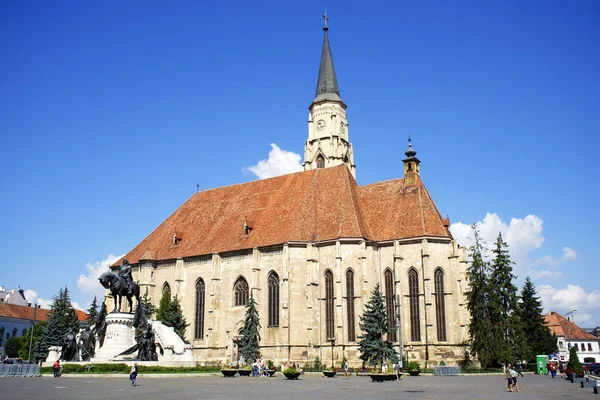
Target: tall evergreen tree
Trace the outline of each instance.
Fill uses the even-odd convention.
[[[496,344],[493,339],[493,324],[490,319],[489,304],[489,285],[488,278],[489,264],[484,260],[483,256],[484,248],[477,226],[473,223],[472,228],[475,242],[469,249],[469,256],[471,261],[466,273],[469,281],[469,290],[465,293],[467,300],[467,308],[471,316],[469,327],[469,333],[471,341],[471,351],[476,354],[483,368],[487,367],[494,359],[494,354],[497,354]]]
[[[93,326],[95,322],[96,318],[98,314],[98,308],[97,299],[95,295],[93,299],[93,300],[88,310],[87,311],[87,321],[89,322],[90,326]]]
[[[530,278],[527,276],[521,292],[520,301],[516,313],[518,317],[522,331],[524,347],[523,356],[530,363],[535,362],[536,355],[549,354],[553,353],[557,348],[557,344],[556,337],[552,335],[550,330],[545,324],[545,319],[542,313],[542,305],[540,299],[537,295],[535,287]]]
[[[567,363],[567,369],[570,369],[580,377],[584,374],[583,368],[581,363],[579,360],[577,353],[577,348],[573,346],[573,347],[570,348],[569,353],[569,360]]]
[[[389,360],[395,364],[398,360],[398,355],[396,351],[393,347],[393,343],[383,337],[390,332],[388,321],[386,304],[378,282],[372,292],[370,300],[366,303],[363,315],[360,318],[359,327],[365,333],[359,336],[359,345],[358,349],[361,353],[360,358],[366,363],[373,365],[379,364],[381,368],[385,360]]]
[[[156,319],[160,321],[164,321],[166,317],[166,313],[168,308],[171,302],[171,295],[170,291],[166,290],[167,291],[164,291],[159,303],[159,306],[156,312]]]
[[[259,342],[261,339],[259,329],[261,328],[259,315],[256,306],[256,302],[252,296],[245,307],[246,308],[244,324],[242,330],[242,336],[241,351],[244,358],[248,363],[260,357]]]
[[[146,292],[140,301],[140,303],[144,311],[147,318],[150,319],[152,318],[152,315],[156,313],[156,308],[152,303],[149,297],[148,298],[148,293]]]
[[[513,283],[515,276],[512,272],[512,262],[509,255],[507,243],[503,241],[500,232],[492,252],[494,256],[490,266],[491,274],[489,279],[488,302],[489,319],[494,322],[491,327],[492,342],[496,344],[495,348],[496,352],[491,361],[496,361],[503,364],[515,360],[518,354],[522,353],[519,320],[514,314],[518,306],[517,288]]]
[[[165,326],[173,327],[175,332],[179,335],[182,340],[187,343],[185,337],[185,333],[186,329],[189,324],[187,323],[177,296],[175,296],[173,300],[169,303],[164,313],[163,319],[161,321]]]
[[[36,359],[42,358],[46,358],[48,354],[48,347],[53,346],[61,346],[64,337],[70,328],[76,334],[79,330],[79,321],[75,310],[72,306],[67,286],[63,289],[60,289],[58,294],[53,299],[50,316],[48,320],[48,324],[41,337],[36,348]]]

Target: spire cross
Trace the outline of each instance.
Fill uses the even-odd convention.
[[[324,28],[327,28],[327,22],[329,18],[327,16],[327,11],[325,10],[324,14],[322,16],[324,19]]]

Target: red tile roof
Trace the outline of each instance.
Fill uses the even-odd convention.
[[[404,187],[404,179],[398,179],[359,187],[347,167],[341,166],[306,171],[209,190],[197,192],[138,245],[125,256],[132,265],[142,259],[164,260],[260,247],[293,242],[315,242],[345,238],[363,238],[368,240],[381,241],[427,236],[451,239],[451,236],[431,198],[419,179],[416,187]],[[244,220],[252,230],[249,235],[243,235]],[[177,246],[172,245],[174,232],[179,240]],[[113,265],[120,265],[121,259]]]
[[[568,340],[587,340],[598,341],[599,338],[582,329],[575,324],[556,312],[552,311],[545,315],[545,324],[548,326],[552,333],[558,336],[564,336]]]
[[[33,316],[34,308],[26,306],[4,303],[0,303],[0,317],[5,317],[19,319],[29,320],[33,320]],[[46,309],[38,308],[36,314],[36,321],[46,321],[49,317],[51,310]],[[76,310],[77,317],[80,322],[87,320],[87,314],[80,310]]]

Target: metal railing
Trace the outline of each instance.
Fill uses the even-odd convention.
[[[461,370],[460,367],[456,366],[435,366],[433,374],[436,376],[457,376],[461,374]]]
[[[37,364],[0,364],[0,377],[31,377],[40,376],[40,366]]]

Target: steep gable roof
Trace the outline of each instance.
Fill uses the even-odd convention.
[[[405,188],[402,179],[359,187],[345,164],[334,167],[311,170],[204,191],[196,193],[130,252],[125,256],[132,265],[142,259],[164,260],[261,247],[293,242],[316,242],[346,238],[363,238],[369,240],[389,240],[425,236],[450,237],[434,204],[423,186]],[[249,235],[244,234],[244,222],[251,228]],[[173,244],[173,234],[177,237],[177,245]],[[120,265],[121,259],[113,265]]]
[[[545,323],[554,335],[563,336],[568,340],[584,340],[599,341],[599,338],[586,331],[556,312],[552,311],[545,315]]]

